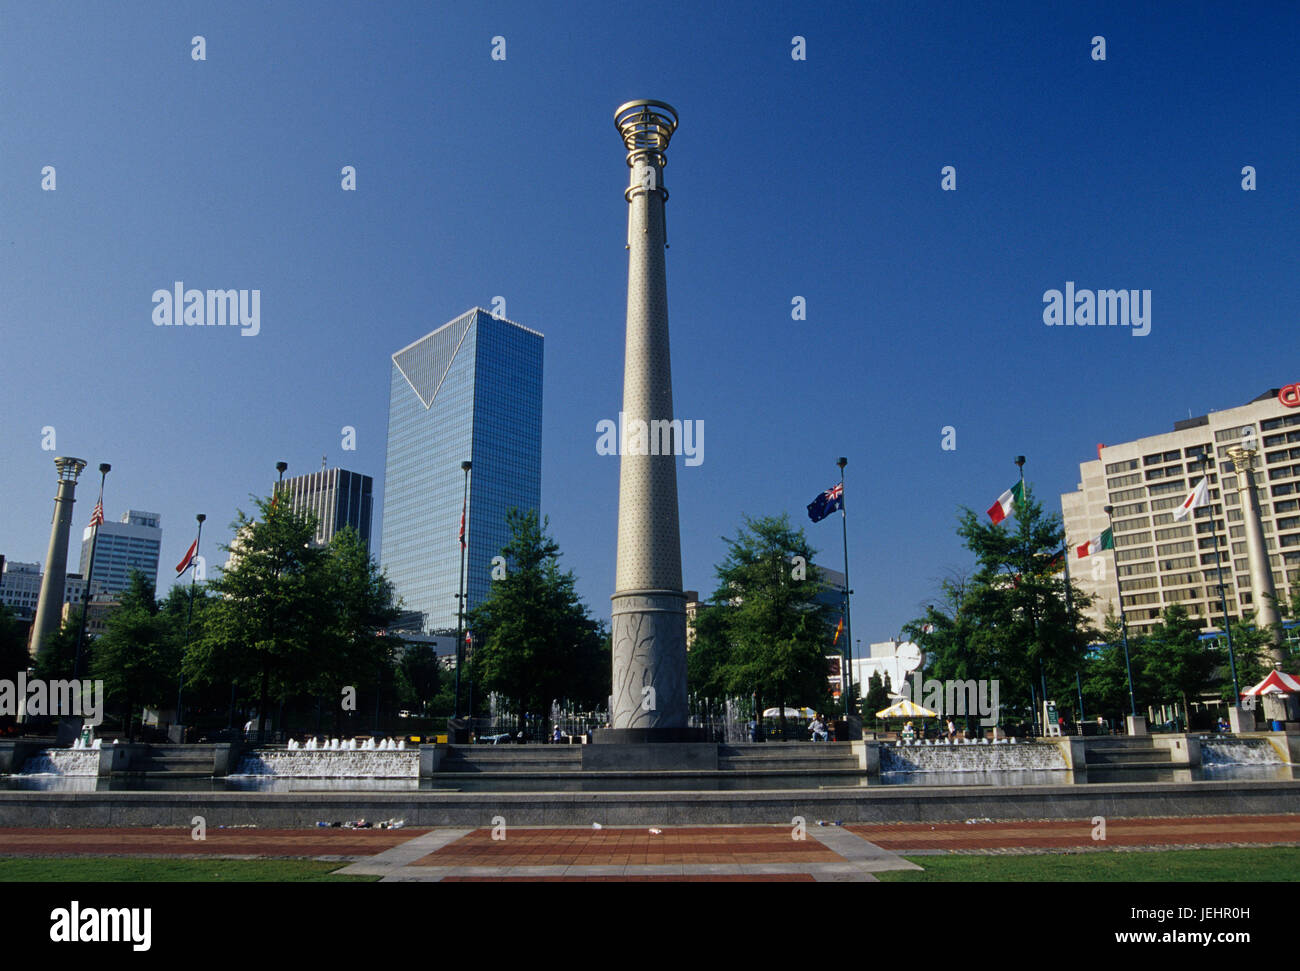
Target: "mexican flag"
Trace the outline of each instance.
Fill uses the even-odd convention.
[[[987,513],[994,524],[1002,522],[1011,512],[1014,504],[1024,502],[1024,486],[1022,480],[1017,483],[1000,495],[994,505],[988,509]]]
[[[1099,535],[1076,548],[1077,558],[1082,558],[1106,550],[1114,548],[1112,529],[1108,528]]]

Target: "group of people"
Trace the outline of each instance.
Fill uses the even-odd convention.
[[[956,739],[961,734],[957,728],[952,718],[948,718],[946,722],[945,729],[940,736],[950,739]],[[907,741],[915,739],[917,733],[912,721],[908,720],[905,724],[900,734],[901,739]]]

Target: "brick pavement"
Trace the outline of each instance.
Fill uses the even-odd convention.
[[[878,847],[900,853],[916,851],[1036,851],[1187,846],[1300,845],[1300,815],[1157,818],[1106,818],[1105,840],[1094,840],[1092,819],[1036,821],[916,824],[912,823],[850,825],[845,828]]]
[[[809,827],[804,840],[793,839],[789,825],[664,827],[656,835],[644,827],[607,827],[600,829],[510,827],[497,841],[489,828],[370,830],[316,829],[208,829],[206,840],[195,841],[187,828],[88,829],[0,828],[0,856],[192,856],[242,858],[310,858],[351,862],[340,872],[373,875],[392,881],[739,881],[874,880],[873,872],[919,868],[901,854],[1058,852],[1205,846],[1300,845],[1300,814],[1290,815],[1107,819],[1105,841],[1094,841],[1092,819],[1007,822],[856,824],[840,827]]]
[[[226,857],[331,858],[367,858],[406,842],[425,831],[410,829],[381,830],[313,829],[207,829],[204,840],[193,840],[190,828],[109,828],[87,829],[27,828],[0,828],[0,856],[174,856],[193,855]]]

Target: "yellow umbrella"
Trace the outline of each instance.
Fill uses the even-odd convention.
[[[936,713],[916,704],[908,699],[903,699],[890,707],[876,713],[876,717],[884,719],[893,718],[920,718],[937,717]]]

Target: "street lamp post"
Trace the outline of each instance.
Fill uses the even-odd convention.
[[[259,743],[265,742],[266,718],[265,708],[268,697],[268,675],[264,672],[259,698],[257,714],[257,739]],[[278,474],[278,479],[272,502],[272,508],[274,508],[282,488],[284,474],[288,467],[287,461],[278,461],[275,466]],[[282,568],[277,564],[276,576],[278,580]],[[233,699],[234,686],[232,682],[232,697]]]
[[[1137,712],[1131,669],[1129,646],[1127,635],[1126,614],[1122,599],[1122,587],[1118,567],[1117,549],[1114,544],[1113,514],[1113,506],[1105,505],[1104,510],[1108,518],[1108,524],[1112,538],[1112,555],[1116,576],[1117,596],[1120,614],[1123,646],[1126,669],[1126,674],[1130,698],[1130,726],[1136,726]]]
[[[80,678],[81,660],[86,627],[96,549],[99,522],[96,521],[92,528],[91,547],[84,583],[81,614],[76,645],[73,675],[74,680]],[[99,500],[100,506],[97,510],[97,520],[102,516],[102,500],[106,476],[111,469],[111,465],[107,463],[100,463],[99,468],[101,475],[101,484]]]
[[[463,657],[463,646],[462,642],[465,600],[465,569],[467,549],[465,534],[467,511],[468,480],[472,464],[468,459],[460,463],[464,476],[462,515],[460,538],[460,567],[458,575],[459,590],[458,594],[457,617],[455,694],[454,715],[456,719],[460,719],[460,686]]]

